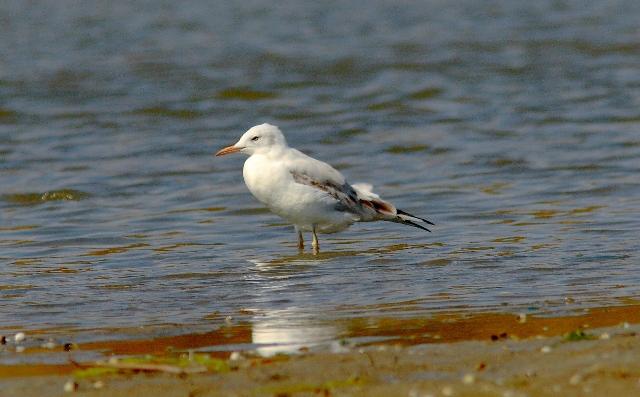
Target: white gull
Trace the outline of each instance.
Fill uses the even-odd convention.
[[[219,151],[215,156],[220,156],[238,152],[250,155],[244,164],[243,175],[246,184],[251,193],[274,213],[293,224],[298,234],[298,246],[301,251],[304,247],[302,231],[311,231],[313,235],[313,254],[319,253],[318,239],[316,233],[334,233],[342,231],[354,223],[382,220],[409,225],[428,231],[426,227],[421,226],[417,222],[433,225],[430,221],[412,215],[398,209],[371,191],[372,185],[362,183],[350,185],[340,173],[328,164],[312,158],[295,149],[288,146],[284,137],[278,127],[264,123],[250,128],[237,143]]]

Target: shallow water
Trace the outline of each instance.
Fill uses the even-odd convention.
[[[175,324],[198,327],[214,326],[228,316],[252,322],[256,329],[278,329],[314,320],[482,311],[563,313],[574,308],[620,304],[639,294],[640,160],[640,44],[640,3],[630,1],[606,2],[509,1],[399,2],[316,2],[312,5],[255,1],[224,5],[195,0],[180,2],[75,2],[3,3],[0,7],[0,247],[0,321],[4,329],[85,329]],[[219,149],[235,142],[245,130],[264,121],[281,126],[291,145],[334,165],[352,182],[367,182],[398,207],[434,222],[433,233],[382,222],[357,225],[340,235],[320,236],[322,255],[298,254],[293,228],[263,209],[242,183],[242,155],[214,158]]]

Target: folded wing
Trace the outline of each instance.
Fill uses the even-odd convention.
[[[336,200],[335,210],[349,212],[359,217],[361,221],[371,221],[382,220],[405,224],[425,230],[431,231],[415,222],[434,225],[429,221],[412,215],[401,210],[397,210],[392,204],[382,199],[376,194],[372,192],[372,186],[368,184],[354,184],[353,186],[346,182],[340,173],[326,164],[318,161],[315,167],[309,172],[308,162],[306,170],[301,167],[294,167],[290,172],[295,182],[321,190]]]

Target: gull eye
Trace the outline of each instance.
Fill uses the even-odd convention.
[[[256,141],[260,138],[258,136],[254,136],[251,140],[254,141]]]

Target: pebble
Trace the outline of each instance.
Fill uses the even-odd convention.
[[[240,352],[236,351],[233,351],[230,356],[230,360],[235,361],[235,360],[239,360],[243,358]]]
[[[442,390],[442,394],[445,396],[452,396],[453,394],[453,388],[450,386],[445,386]]]
[[[101,380],[98,380],[93,383],[93,387],[96,389],[101,389],[105,386],[105,382]]]
[[[72,342],[68,342],[63,345],[63,350],[65,351],[69,351],[78,349],[78,345],[77,344]]]
[[[78,388],[78,384],[75,382],[71,380],[70,380],[66,382],[63,388],[64,391],[67,392],[73,392],[77,390]]]
[[[527,315],[523,313],[517,315],[517,321],[521,323],[525,323],[527,319]]]
[[[552,348],[549,346],[545,346],[540,349],[540,351],[543,353],[548,353],[552,351]]]
[[[19,332],[15,334],[14,339],[16,343],[19,343],[25,340],[26,338],[26,334],[23,332]]]
[[[475,381],[475,377],[474,375],[469,373],[470,374],[466,374],[462,379],[462,382],[465,384],[469,385],[474,383]]]
[[[582,380],[582,375],[578,373],[579,374],[574,374],[574,375],[570,377],[569,382],[571,385],[575,385],[579,384]]]
[[[54,349],[56,346],[55,342],[51,340],[41,345],[42,348]]]

